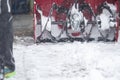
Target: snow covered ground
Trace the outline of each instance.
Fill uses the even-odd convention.
[[[16,37],[16,39],[14,42],[14,55],[16,63],[16,74],[13,78],[7,79],[10,80],[120,80],[120,41],[116,43],[111,43],[97,42],[93,42],[85,43],[87,42],[81,43],[82,42],[64,43],[48,43],[34,44],[33,39],[29,37],[19,38],[21,37]]]

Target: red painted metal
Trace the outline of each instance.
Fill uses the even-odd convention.
[[[71,6],[69,5],[73,5],[71,4],[75,1],[73,0],[35,0],[37,4],[41,7],[42,10],[44,15],[47,16],[48,16],[49,11],[53,3],[55,3],[61,6],[64,6],[68,8]],[[86,0],[84,1],[90,4],[90,5],[93,9],[96,14],[96,10],[97,6],[106,1],[109,3],[111,3],[116,4],[114,3],[118,0]],[[79,3],[81,3],[85,0],[79,0]]]
[[[117,17],[117,21],[116,32],[115,40],[118,41],[119,32],[120,26],[120,21]],[[120,1],[116,1],[115,4],[117,8],[117,12],[118,14],[120,11],[120,4],[119,6],[120,2]],[[120,15],[120,14],[119,14],[119,15]]]

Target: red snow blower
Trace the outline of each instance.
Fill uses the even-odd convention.
[[[62,42],[71,41],[69,42],[78,41],[94,41],[92,40],[99,41],[103,41],[108,42],[106,41],[111,41],[113,42],[118,40],[119,22],[119,15],[120,10],[119,5],[118,5],[120,1],[116,0],[35,0],[34,3],[34,36],[35,42]]]

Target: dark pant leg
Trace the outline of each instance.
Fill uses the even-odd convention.
[[[12,20],[10,19],[11,17],[11,15],[9,14],[2,14],[4,15],[0,15],[0,55],[4,57],[5,66],[8,66],[10,69],[15,70],[15,65],[13,55],[13,35]]]

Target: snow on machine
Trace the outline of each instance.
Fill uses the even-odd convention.
[[[111,0],[45,0],[35,0],[34,3],[34,36],[35,42],[62,42],[71,41],[69,42],[78,41],[90,41],[94,40],[99,41],[117,41],[118,39],[118,35],[119,25],[117,17],[118,13],[118,7],[117,2],[119,1]]]

